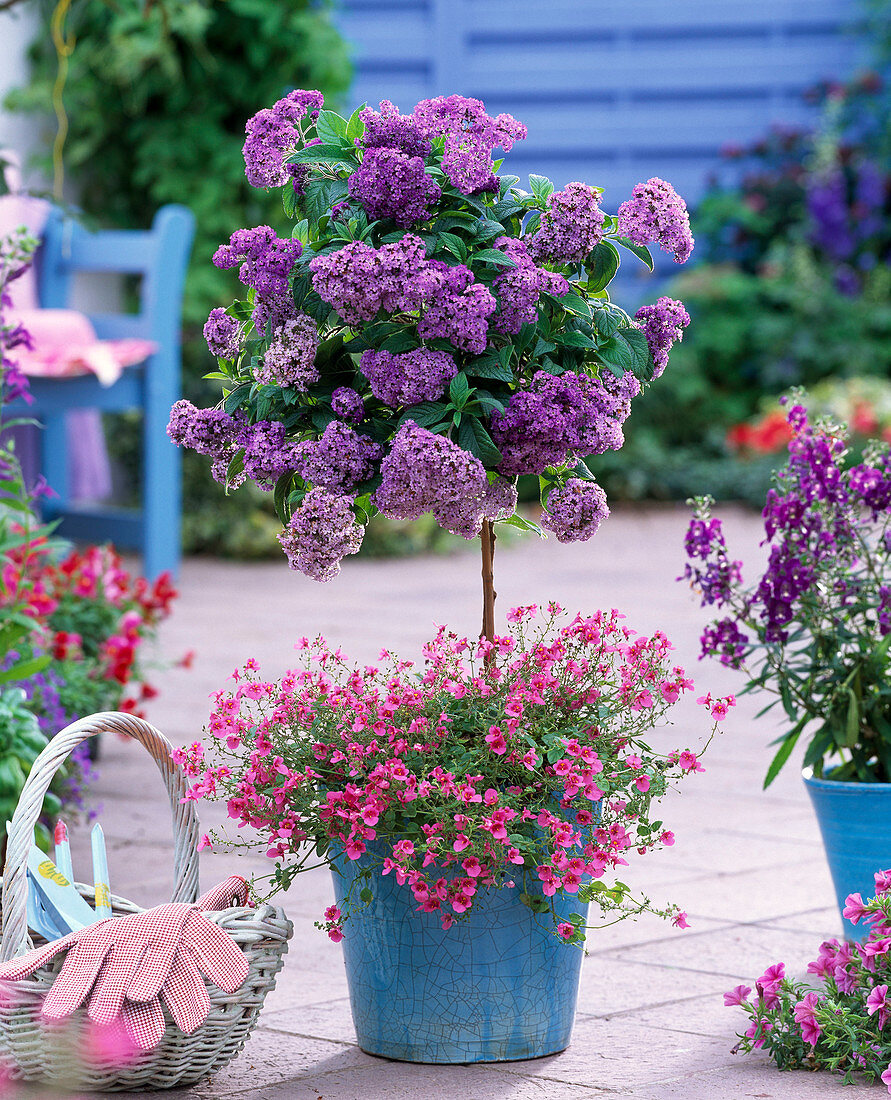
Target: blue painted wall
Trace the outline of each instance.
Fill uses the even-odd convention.
[[[355,47],[356,78],[351,97],[354,104],[388,98],[407,111],[421,98],[456,92],[483,99],[492,114],[505,110],[528,124],[529,138],[516,146],[508,161],[512,171],[523,178],[530,172],[546,173],[559,184],[578,179],[607,188],[605,207],[615,209],[636,182],[657,174],[669,180],[690,202],[698,196],[725,143],[754,139],[772,122],[800,123],[812,116],[800,93],[823,77],[843,77],[856,68],[863,47],[846,29],[860,12],[857,0],[572,0],[343,0],[338,22]]]

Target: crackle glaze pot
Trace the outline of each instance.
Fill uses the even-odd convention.
[[[840,914],[850,893],[860,893],[865,901],[875,894],[874,872],[891,868],[891,784],[854,782],[815,778],[809,767],[802,774],[817,817],[835,890]],[[842,916],[845,938],[854,941],[865,941],[869,931],[869,925],[853,924]]]
[[[443,932],[438,915],[418,913],[412,893],[389,876],[373,874],[373,902],[353,913],[344,925],[343,948],[354,1022],[360,1048],[370,1054],[408,1062],[448,1064],[521,1060],[557,1053],[569,1044],[575,1012],[583,950],[560,942],[549,929],[549,918],[538,917],[519,900],[519,887],[480,891],[469,917]],[[349,862],[341,853],[332,868],[338,905],[342,904],[370,856]],[[561,919],[574,912],[586,915],[587,905],[560,894],[552,900]]]

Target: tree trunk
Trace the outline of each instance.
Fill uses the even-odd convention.
[[[493,568],[496,537],[492,520],[484,519],[482,523],[481,540],[482,563],[483,601],[483,611],[481,636],[493,643],[495,635],[495,615],[494,606],[497,593],[494,588],[494,575]],[[494,653],[489,653],[485,660],[486,666],[490,663]]]

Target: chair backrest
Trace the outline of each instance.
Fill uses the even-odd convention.
[[[138,337],[153,340],[162,348],[171,349],[178,343],[184,277],[194,232],[194,216],[188,207],[167,204],[158,211],[149,230],[101,230],[93,233],[57,208],[52,211],[47,223],[38,264],[38,286],[41,306],[49,308],[64,308],[70,304],[71,282],[75,272],[102,272],[138,275],[142,277],[139,312],[135,314],[89,314],[99,338]]]

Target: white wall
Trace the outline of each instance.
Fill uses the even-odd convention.
[[[2,102],[9,90],[23,85],[28,76],[27,47],[35,36],[38,23],[37,13],[33,4],[25,2],[8,11],[0,13],[0,147],[9,148],[18,153],[24,161],[33,150],[52,133],[51,119],[41,122],[33,116],[24,116],[7,112],[2,109]],[[34,183],[33,174],[26,174],[28,181]]]

